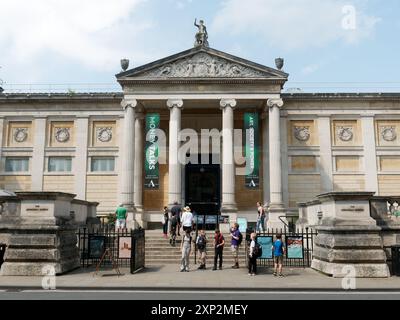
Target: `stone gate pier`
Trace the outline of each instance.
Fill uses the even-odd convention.
[[[380,233],[382,228],[377,225],[377,221],[371,217],[370,208],[370,201],[374,194],[370,192],[334,192],[317,196],[318,200],[310,204],[309,211],[318,211],[321,219],[319,223],[315,228],[318,232],[314,245],[314,254],[312,264],[312,268],[330,276],[337,277],[342,277],[349,276],[349,270],[355,270],[355,277],[362,278],[383,278],[390,277],[390,272],[386,260],[387,258],[383,246],[383,242]]]
[[[76,233],[79,227],[88,224],[97,224],[96,211],[97,203],[76,200],[74,194],[55,192],[22,192],[12,196],[0,197],[1,212],[0,219],[0,243],[7,245],[4,260],[0,271],[0,275],[13,276],[39,276],[51,273],[60,274],[70,271],[79,267],[79,258]]]

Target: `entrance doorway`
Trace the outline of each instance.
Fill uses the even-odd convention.
[[[207,230],[214,230],[218,224],[220,214],[221,198],[220,166],[212,164],[208,165],[196,164],[188,164],[186,167],[185,178],[186,176],[185,191],[185,202],[192,210],[198,228],[204,228]]]

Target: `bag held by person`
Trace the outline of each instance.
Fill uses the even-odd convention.
[[[239,232],[238,239],[238,246],[240,246],[243,240],[243,236],[241,232]]]
[[[204,250],[205,248],[206,242],[204,237],[203,236],[199,236],[198,240],[197,241],[197,248],[200,250]]]
[[[260,244],[256,242],[255,245],[254,249],[253,250],[253,257],[258,258],[260,258],[262,255],[262,248]]]

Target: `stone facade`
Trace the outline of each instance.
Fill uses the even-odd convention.
[[[123,89],[123,93],[81,94],[0,94],[0,188],[15,191],[59,191],[76,193],[80,199],[99,202],[98,215],[105,215],[114,212],[116,206],[126,201],[139,212],[138,221],[159,222],[161,209],[170,203],[172,189],[179,181],[179,202],[184,203],[184,167],[172,172],[168,162],[177,145],[170,145],[170,120],[174,117],[182,129],[191,128],[198,132],[202,129],[240,129],[243,125],[243,113],[257,111],[260,116],[260,188],[251,192],[244,187],[244,176],[221,175],[222,195],[229,210],[254,221],[255,202],[272,203],[278,214],[296,210],[298,202],[307,202],[322,193],[336,191],[369,191],[381,195],[395,195],[399,194],[400,175],[400,94],[285,94],[281,92],[288,75],[280,71],[253,63],[210,48],[199,47],[120,74],[116,76]],[[141,139],[126,134],[137,130],[135,119],[154,112],[161,115],[161,128],[166,132],[169,151],[164,156],[166,161],[160,165],[160,187],[157,191],[143,189],[143,181],[132,183],[143,169],[128,166],[134,161],[143,167],[143,161],[135,161],[144,154],[130,153],[144,142],[143,122],[136,133]],[[66,158],[66,170],[52,170],[50,164],[53,158]],[[10,161],[23,158],[28,161],[23,170],[10,170]],[[232,151],[221,143],[221,158],[230,156]],[[232,169],[222,165],[221,170],[227,172]],[[233,191],[228,190],[230,185],[234,185]],[[178,101],[180,106],[172,105]],[[128,199],[127,192],[132,194]]]

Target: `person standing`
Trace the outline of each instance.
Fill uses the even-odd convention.
[[[234,265],[231,267],[234,269],[239,269],[239,260],[238,256],[239,246],[239,236],[240,238],[239,224],[235,223],[232,225],[231,232],[231,248],[234,260]]]
[[[249,251],[249,256],[248,265],[249,275],[251,276],[255,276],[257,273],[257,265],[256,246],[256,233],[252,233],[250,237],[251,239],[251,241]]]
[[[222,234],[218,228],[215,232],[214,243],[215,254],[214,259],[214,266],[213,271],[217,270],[217,264],[219,258],[219,270],[222,270],[223,258],[223,250],[225,242],[224,238]]]
[[[191,251],[192,239],[190,232],[191,231],[186,231],[182,237],[181,246],[182,257],[181,262],[181,272],[189,272],[189,259]]]
[[[285,248],[282,241],[282,235],[277,233],[276,240],[273,244],[272,248],[274,257],[274,276],[277,276],[279,271],[279,277],[284,277],[283,272],[282,274],[283,264],[283,257],[285,253]]]
[[[123,204],[120,204],[117,208],[115,212],[116,218],[116,229],[119,233],[122,230],[126,229],[126,225],[127,211]]]
[[[184,208],[184,211],[181,218],[181,222],[183,229],[184,232],[189,231],[189,234],[192,230],[193,224],[193,215],[191,212],[190,206],[189,208],[188,206]]]
[[[200,259],[200,265],[198,269],[201,270],[205,270],[206,268],[206,248],[207,240],[206,235],[204,230],[201,230],[199,235],[197,237],[196,242],[196,246],[199,253]]]
[[[178,220],[176,215],[173,215],[171,218],[170,235],[170,242],[171,246],[175,246],[176,242],[176,233],[178,224]]]
[[[163,236],[166,240],[168,236],[168,231],[169,215],[169,211],[167,206],[164,207],[163,222]]]
[[[261,228],[263,233],[265,231],[264,227],[265,223],[265,211],[261,203],[262,202],[257,202],[257,219],[256,232],[261,232]]]
[[[174,203],[171,209],[171,217],[173,217],[175,216],[177,222],[177,226],[178,236],[180,236],[181,219],[180,221],[182,209],[178,202],[174,202]]]

